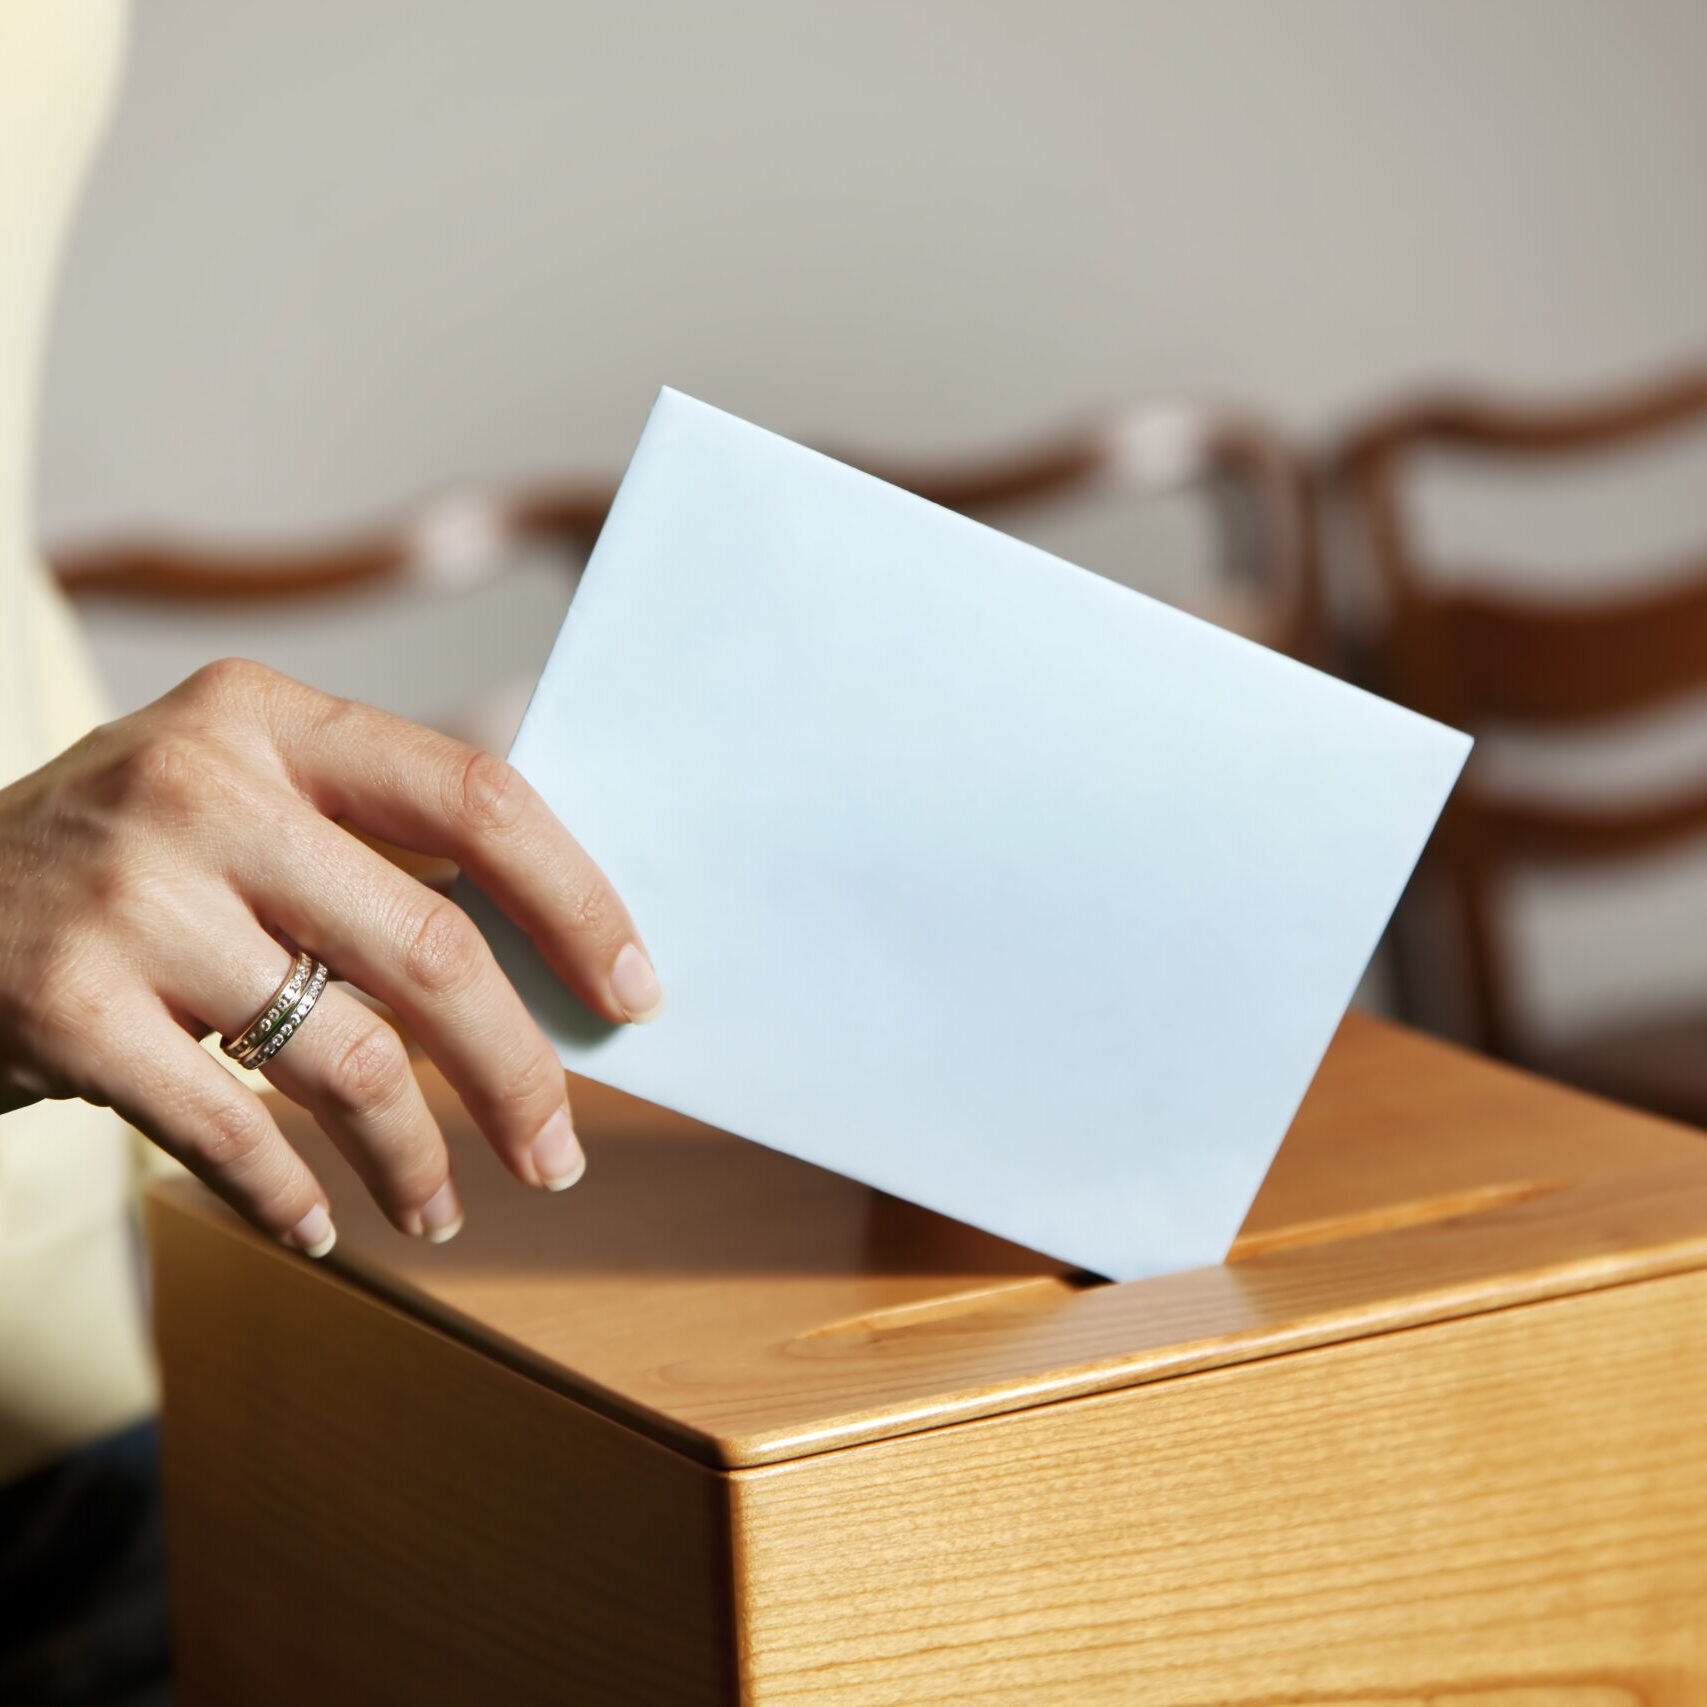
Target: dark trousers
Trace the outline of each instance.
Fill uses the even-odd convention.
[[[171,1707],[163,1526],[156,1428],[147,1422],[109,1437],[0,1489],[0,1701],[8,1707]]]

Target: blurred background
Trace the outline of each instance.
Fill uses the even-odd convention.
[[[1707,437],[1706,9],[1688,0],[1120,0],[606,4],[151,0],[136,9],[121,103],[79,220],[52,337],[37,512],[51,554],[85,573],[81,606],[116,703],[141,704],[207,659],[235,652],[500,746],[557,627],[598,508],[662,383],[880,468],[1147,592],[1221,614],[1228,540],[1245,554],[1241,627],[1478,731],[1478,787],[1527,801],[1528,818],[1459,812],[1368,998],[1508,1053],[1707,1120],[1707,751]],[[377,540],[383,572],[334,597],[161,597],[129,546],[158,534],[188,553],[269,553],[311,571],[345,538]],[[591,526],[510,528],[493,493],[589,490]],[[1237,514],[1188,488],[1204,472]]]

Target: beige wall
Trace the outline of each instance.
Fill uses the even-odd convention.
[[[876,0],[725,5],[419,0],[140,0],[120,116],[76,241],[50,368],[40,501],[50,534],[158,517],[214,529],[294,531],[359,515],[452,477],[621,461],[661,381],[783,430],[898,449],[992,439],[1089,402],[1161,392],[1241,397],[1308,433],[1415,377],[1463,373],[1533,387],[1585,384],[1707,349],[1707,6],[1606,0]],[[140,699],[207,655],[238,648],[426,717],[534,665],[549,639],[565,588],[543,569],[484,599],[239,630],[184,620],[166,632],[101,618],[100,651],[120,700]],[[1622,513],[1690,519],[1698,477]]]
[[[1707,343],[1707,7],[1614,0],[905,0],[573,4],[566,1],[141,0],[124,102],[68,278],[54,366],[44,500],[53,524],[159,510],[248,524],[342,513],[446,472],[621,455],[662,379],[786,428],[918,443],[1002,430],[1089,399],[1161,387],[1245,394],[1310,427],[1393,380],[1446,369],[1545,383],[1625,371]]]

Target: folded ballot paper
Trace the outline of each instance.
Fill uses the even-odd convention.
[[[654,1025],[618,1028],[597,1021],[558,985],[519,933],[474,899],[500,958],[570,1068],[1116,1280],[1222,1260],[1468,752],[1467,738],[669,389],[657,402],[509,756],[615,882],[653,955],[670,1004]]]

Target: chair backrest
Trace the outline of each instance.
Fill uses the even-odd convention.
[[[1315,656],[1320,646],[1312,491],[1306,467],[1279,434],[1243,414],[1155,403],[1107,414],[992,455],[914,465],[855,453],[843,458],[949,508],[999,522],[1030,506],[1060,505],[1106,493],[1161,494],[1200,484],[1216,505],[1243,575],[1238,625],[1266,643],[1299,656]],[[589,551],[611,502],[615,481],[592,479],[514,490],[447,492],[398,520],[341,538],[284,550],[220,548],[169,539],[141,538],[70,547],[51,553],[56,573],[69,593],[194,602],[299,601],[362,588],[469,586],[500,572],[519,545],[559,545],[578,562]]]
[[[1599,723],[1657,709],[1707,688],[1707,549],[1637,593],[1547,598],[1479,587],[1427,552],[1412,499],[1411,484],[1424,455],[1442,451],[1506,468],[1635,451],[1707,421],[1707,371],[1677,377],[1616,398],[1570,407],[1515,406],[1472,396],[1441,396],[1394,409],[1351,436],[1331,461],[1329,479],[1335,514],[1376,576],[1379,608],[1368,659],[1370,685],[1432,716],[1477,734],[1501,728],[1586,733]],[[1458,912],[1470,1007],[1464,1027],[1473,1040],[1500,1053],[1520,1054],[1524,1031],[1515,1006],[1515,979],[1500,921],[1501,882],[1515,867],[1587,865],[1656,849],[1707,828],[1707,783],[1641,802],[1519,796],[1491,785],[1473,761],[1431,845],[1427,866],[1444,876]],[[1400,947],[1399,968],[1412,1008],[1422,969]]]
[[[474,585],[502,573],[516,547],[536,540],[558,543],[584,556],[597,536],[614,495],[615,482],[597,479],[515,490],[453,489],[433,496],[402,517],[331,538],[280,547],[223,545],[168,536],[143,535],[65,545],[49,551],[49,560],[62,587],[74,598],[109,596],[155,602],[220,603],[313,601],[330,595],[389,587],[447,588]]]

